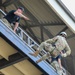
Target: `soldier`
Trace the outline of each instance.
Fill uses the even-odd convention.
[[[34,52],[34,53],[29,53],[31,55],[36,57],[40,53],[40,51],[42,51],[44,49],[49,52],[47,52],[48,53],[42,56],[43,57],[36,61],[36,63],[38,63],[41,62],[42,60],[48,59],[51,56],[52,61],[51,64],[56,70],[57,71],[58,75],[62,75],[62,74],[64,75],[65,74],[62,69],[62,70],[61,59],[60,60],[61,56],[64,57],[68,56],[69,55],[71,54],[71,50],[66,40],[67,34],[65,32],[61,32],[58,36],[54,37],[55,38],[49,39],[44,42],[43,42],[40,44],[39,48],[37,49],[37,51]],[[65,53],[61,51],[65,50]],[[60,56],[60,55],[62,55]]]
[[[36,57],[40,52],[41,51],[44,49],[49,52],[46,53],[48,54],[43,55],[42,58],[41,58],[37,61],[39,62],[48,58],[49,56],[56,57],[57,57],[60,53],[62,57],[65,57],[71,54],[71,50],[66,40],[67,34],[65,32],[61,32],[60,34],[51,39],[46,40],[46,41],[41,43],[39,47],[40,48],[36,48],[38,49],[33,53],[28,53],[31,55]],[[67,51],[64,53],[60,52],[63,50]]]

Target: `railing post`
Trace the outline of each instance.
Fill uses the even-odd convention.
[[[23,31],[21,29],[21,35],[20,36],[22,40],[23,38]]]
[[[30,37],[28,37],[28,44],[30,47]]]

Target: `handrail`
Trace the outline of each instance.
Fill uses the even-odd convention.
[[[27,43],[28,46],[34,51],[35,51],[35,47],[36,47],[40,46],[27,34],[24,30],[19,27],[16,29],[21,31],[18,33],[18,35],[22,41],[23,40],[26,44]],[[42,55],[46,53],[46,51],[44,49],[40,54]],[[0,9],[0,12],[4,15],[6,15],[6,13]],[[47,63],[50,67],[50,65],[46,60],[45,63]],[[68,71],[68,75],[71,75],[69,73]],[[52,66],[51,67],[55,70]],[[64,67],[63,69],[65,70]],[[39,56],[40,58],[40,55]]]
[[[6,15],[6,13],[0,9],[0,12],[4,15]]]

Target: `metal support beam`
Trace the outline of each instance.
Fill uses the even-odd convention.
[[[20,55],[22,54],[16,53],[12,55],[10,55],[8,59],[10,59],[8,61],[5,59],[4,58],[0,60],[0,69],[7,67],[14,64],[23,60],[28,59],[28,58],[29,57],[25,56]]]
[[[42,26],[64,26],[66,24],[64,23],[43,23],[45,24],[41,23],[43,24],[37,23],[35,24],[31,24],[30,27],[36,27],[41,25]],[[31,22],[32,22],[32,21],[31,20]]]
[[[2,0],[0,0],[0,7],[2,4]]]
[[[57,35],[64,31],[65,31],[69,28],[67,26],[61,30]]]
[[[5,7],[6,7],[10,5],[11,4],[18,2],[20,0],[7,0],[1,5]]]
[[[44,40],[43,31],[43,26],[40,26],[41,36],[41,42],[45,41]]]
[[[6,4],[12,0],[7,0],[2,4],[2,7],[5,3]]]
[[[53,38],[52,32],[51,34],[50,31],[47,31],[49,30],[43,27],[44,33],[46,33],[46,34],[49,38]]]

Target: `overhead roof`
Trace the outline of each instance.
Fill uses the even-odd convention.
[[[31,19],[30,23],[29,21],[24,21],[22,18],[20,22],[20,27],[28,33],[34,40],[40,44],[41,42],[46,40],[47,39],[51,38],[58,34],[62,31],[65,31],[68,35],[67,40],[72,50],[71,56],[68,57],[63,59],[64,60],[63,63],[65,63],[64,67],[72,74],[70,75],[74,75],[75,69],[74,70],[75,66],[74,64],[75,62],[74,58],[75,56],[75,49],[74,51],[75,47],[74,45],[75,43],[75,35],[67,25],[68,24],[64,22],[60,17],[45,1],[46,0],[0,0],[0,5],[3,7],[1,7],[6,13],[9,12],[9,11],[14,9],[15,10],[20,6],[24,7],[25,10],[23,14],[30,18]],[[2,69],[1,72],[6,75],[12,75],[13,75],[11,71],[10,74],[7,72],[10,70],[15,69],[15,72],[20,75],[23,74],[21,75],[25,75],[25,73],[23,69],[26,67],[22,67],[18,64],[22,64],[22,66],[26,64],[24,62],[26,61],[27,62],[29,61],[25,60],[10,66]],[[3,52],[3,56],[1,52],[0,56],[1,54],[1,58],[7,58],[7,56],[11,55],[11,53],[14,53],[13,50],[10,50],[10,53],[7,53],[7,54]],[[40,70],[39,73],[41,73]],[[71,63],[71,67],[70,65]]]

